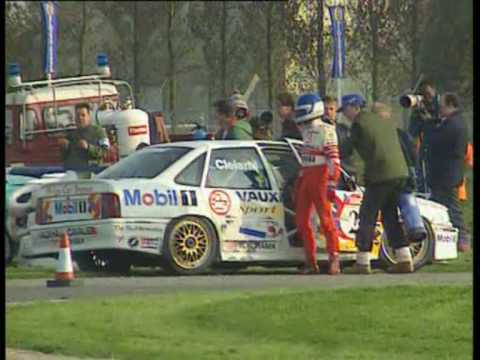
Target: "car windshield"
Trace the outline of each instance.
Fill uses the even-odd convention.
[[[141,178],[146,178],[150,179],[155,177],[162,173],[164,170],[192,149],[185,147],[167,147],[161,148],[140,150],[122,160],[98,174],[95,178],[100,179],[114,179]]]

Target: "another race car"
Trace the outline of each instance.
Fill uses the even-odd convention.
[[[297,150],[303,143],[290,140],[286,142],[274,141],[204,141],[171,143],[153,146],[140,150],[103,171],[91,180],[63,181],[45,185],[32,196],[32,204],[36,207],[35,224],[30,227],[30,235],[25,241],[23,256],[30,257],[56,256],[58,249],[58,239],[65,231],[69,234],[74,258],[81,269],[88,270],[102,269],[117,272],[127,271],[132,266],[162,266],[178,274],[191,274],[202,273],[215,266],[245,267],[250,265],[271,266],[298,266],[304,262],[303,242],[297,236],[291,200],[291,185],[301,165]],[[428,233],[427,239],[411,247],[416,270],[432,260],[456,258],[457,230],[452,226],[445,206],[418,197],[418,202]],[[334,211],[340,238],[341,261],[345,264],[353,261],[357,250],[354,239],[358,224],[359,205],[362,199],[362,190],[343,173],[343,187],[338,188]],[[371,253],[371,258],[386,266],[395,260],[382,227],[378,222],[376,238]],[[325,239],[318,230],[318,259],[321,263],[326,262]],[[312,221],[318,229],[318,217],[314,214]]]

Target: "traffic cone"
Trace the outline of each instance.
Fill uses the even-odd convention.
[[[47,280],[47,287],[63,287],[67,286],[78,285],[82,283],[75,279],[70,249],[70,241],[67,232],[64,232],[62,237],[59,243],[59,252],[55,277],[55,280]]]

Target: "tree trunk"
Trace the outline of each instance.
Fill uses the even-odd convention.
[[[372,54],[372,70],[371,74],[372,88],[372,101],[377,101],[378,97],[378,28],[377,15],[374,10],[373,5],[373,1],[369,1],[369,18],[371,30],[372,51],[371,56]]]
[[[87,29],[87,9],[86,2],[82,2],[82,27],[80,35],[79,48],[80,51],[79,56],[79,73],[80,75],[84,75],[84,71],[85,71],[84,67],[85,55],[85,41]]]
[[[317,0],[317,54],[317,69],[318,73],[317,86],[319,94],[323,97],[326,93],[326,77],[324,63],[324,39],[323,35],[324,25],[324,0]]]
[[[172,127],[172,131],[175,132],[176,128],[175,108],[176,96],[176,87],[175,64],[175,56],[173,46],[173,22],[175,15],[175,3],[170,1],[169,5],[168,22],[167,39],[168,57],[169,89],[169,109]]]
[[[267,75],[268,97],[268,105],[269,109],[273,109],[273,86],[272,81],[273,83],[272,74],[272,34],[271,27],[273,7],[273,3],[269,2],[267,6],[266,22],[266,26],[267,58]]]
[[[222,54],[221,63],[221,83],[222,97],[227,97],[226,88],[226,69],[227,65],[226,42],[227,20],[227,13],[226,2],[222,2],[222,17],[221,32],[220,30],[221,36],[221,50]]]
[[[415,84],[417,80],[417,65],[418,43],[419,43],[418,38],[418,16],[417,12],[421,9],[418,3],[422,0],[412,0],[411,12],[411,42],[412,40],[411,47],[411,79],[412,89]]]
[[[138,86],[137,73],[138,69],[137,56],[138,51],[137,46],[138,46],[137,35],[137,20],[138,4],[135,0],[135,2],[133,2],[133,48],[132,46],[133,52],[133,86],[135,101],[136,104],[138,100],[138,90],[139,92]]]

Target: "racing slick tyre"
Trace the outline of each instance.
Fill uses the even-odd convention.
[[[424,217],[423,220],[424,224],[427,231],[427,236],[424,241],[410,244],[410,250],[412,254],[414,269],[416,271],[425,265],[432,262],[433,255],[434,235],[430,225],[428,221]],[[380,267],[385,269],[392,265],[396,263],[393,250],[389,244],[385,231],[384,231],[382,235],[382,242],[380,250]]]
[[[111,273],[121,275],[128,274],[131,266],[131,263],[127,261],[121,256],[105,256],[97,253],[93,251],[87,252],[82,252],[74,254],[73,256],[78,266],[81,271],[90,272],[100,272]]]
[[[187,216],[172,221],[167,227],[165,239],[163,246],[163,252],[162,261],[165,269],[173,273],[183,275],[200,274],[206,272],[214,263],[217,259],[218,255],[218,240],[215,232],[211,224],[207,221],[201,218],[192,216]]]

